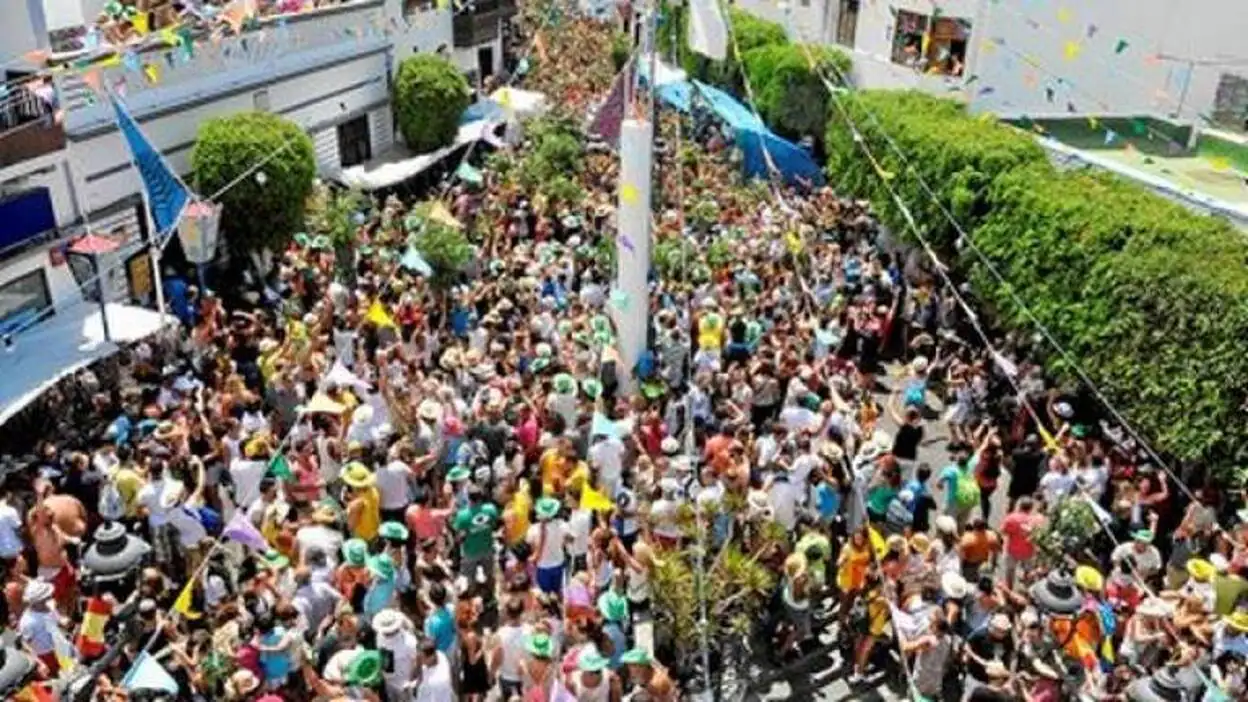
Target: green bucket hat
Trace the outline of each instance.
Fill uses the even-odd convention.
[[[535,373],[543,371],[550,365],[551,359],[546,356],[538,356],[531,361],[529,365],[530,370]]]
[[[456,465],[447,472],[447,480],[453,482],[458,482],[466,480],[471,476],[471,472],[467,467],[460,465]]]
[[[379,528],[379,534],[382,538],[400,541],[406,541],[409,536],[409,532],[406,526],[396,521],[388,521],[381,524]]]
[[[599,597],[597,603],[597,607],[604,620],[618,622],[628,619],[629,615],[629,608],[628,601],[621,595],[613,591],[608,590]]]
[[[367,568],[377,578],[388,581],[394,579],[396,572],[395,566],[392,558],[386,552],[372,557],[367,560]]]
[[[582,391],[591,399],[598,399],[601,395],[603,391],[603,384],[596,378],[587,378],[581,382]]]
[[[666,387],[661,381],[650,380],[643,382],[641,388],[641,392],[644,397],[649,400],[654,400],[664,395],[666,391]]]
[[[313,238],[312,238],[309,244],[311,248],[316,249],[328,250],[332,248],[331,239],[325,235],[319,235]]]
[[[610,334],[612,330],[609,318],[603,315],[597,315],[591,318],[590,325],[592,330],[595,334],[602,333]]]
[[[598,345],[603,347],[612,345],[614,343],[614,339],[610,332],[606,330],[598,330],[593,332],[593,342]]]
[[[293,239],[296,244],[302,247],[307,247],[312,240],[306,232],[299,232],[294,235]]]
[[[345,671],[345,680],[350,686],[367,687],[378,687],[382,680],[382,657],[379,651],[371,650],[363,650],[350,660]]]
[[[652,658],[648,651],[641,648],[633,648],[626,652],[621,657],[621,662],[627,665],[652,665]]]
[[[583,672],[595,673],[604,671],[609,665],[609,660],[594,650],[589,650],[582,653],[579,657],[577,663],[579,670]]]
[[[557,515],[561,507],[559,501],[554,498],[548,497],[542,497],[537,500],[535,504],[535,512],[539,520],[547,520],[551,519]]]
[[[566,395],[575,393],[577,386],[575,378],[569,374],[565,373],[560,373],[555,376],[553,380],[554,388],[557,393]]]
[[[366,565],[368,547],[366,542],[358,538],[353,538],[346,541],[342,547],[342,553],[345,563],[350,566],[359,567]]]
[[[1151,530],[1145,529],[1141,529],[1132,533],[1133,540],[1146,543],[1151,543],[1154,539],[1154,534]]]
[[[553,643],[549,635],[539,633],[529,637],[526,643],[526,650],[528,654],[536,658],[548,659],[552,659],[554,652]]]
[[[571,334],[571,339],[576,343],[587,347],[591,345],[592,341],[590,336],[587,332],[581,331],[577,331]]]
[[[371,245],[362,245],[357,248],[357,252],[362,256],[369,256],[374,253],[374,249]]]
[[[267,568],[275,570],[279,570],[288,566],[290,562],[288,558],[275,550],[268,550],[261,558],[263,565]]]

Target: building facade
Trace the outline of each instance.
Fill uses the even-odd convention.
[[[1242,129],[1248,112],[1248,53],[1242,49],[1242,37],[1248,29],[1248,14],[1237,0],[1108,0],[1092,3],[1046,0],[1003,2],[989,0],[737,0],[744,10],[784,25],[796,40],[841,45],[852,52],[856,85],[871,88],[911,88],[963,96],[973,108],[1009,116],[1079,114],[1136,116],[1153,115],[1199,124],[1211,117],[1224,125]]]
[[[178,173],[186,174],[198,127],[204,120],[241,111],[260,110],[278,114],[302,126],[313,139],[319,172],[326,177],[388,151],[397,137],[390,102],[391,75],[401,60],[417,52],[439,52],[453,59],[472,81],[502,70],[501,28],[515,9],[514,0],[492,0],[492,6],[454,8],[416,0],[344,0],[340,3],[288,15],[264,18],[240,35],[221,39],[197,38],[190,49],[131,50],[118,65],[97,64],[100,86],[121,98],[150,141]],[[82,265],[64,256],[64,241],[88,228],[126,241],[122,249],[103,262],[109,299],[149,301],[152,295],[150,266],[145,268],[142,243],[146,227],[140,203],[140,180],[107,101],[83,83],[80,71],[49,74],[43,66],[16,61],[0,70],[8,93],[0,103],[0,219],[6,225],[0,233],[0,335],[35,310],[57,309],[79,301],[88,275]],[[0,25],[5,47],[19,48],[18,56],[49,47],[44,0],[16,0],[23,10]],[[70,0],[88,10],[92,0]]]

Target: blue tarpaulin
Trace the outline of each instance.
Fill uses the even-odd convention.
[[[772,162],[786,182],[795,182],[799,177],[818,185],[823,183],[823,174],[810,153],[798,146],[772,133],[758,116],[726,92],[695,80],[666,83],[657,87],[660,100],[682,112],[689,113],[696,92],[696,103],[709,109],[733,130],[736,144],[743,152],[743,167],[750,177],[767,177],[769,172],[766,156],[770,155]]]

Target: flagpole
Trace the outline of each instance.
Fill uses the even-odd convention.
[[[157,307],[158,308],[160,328],[163,330],[167,322],[167,309],[163,285],[163,274],[161,268],[161,260],[163,256],[163,248],[160,241],[161,233],[157,232],[155,223],[151,213],[151,205],[144,187],[140,194],[143,204],[143,209],[147,232],[147,246],[153,272],[153,282]]]

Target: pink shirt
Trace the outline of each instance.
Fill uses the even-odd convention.
[[[1005,538],[1005,550],[1008,556],[1015,560],[1029,560],[1035,556],[1036,548],[1031,539],[1031,534],[1042,518],[1035,514],[1020,512],[1012,512],[1003,519],[1001,531]]]
[[[450,510],[428,508],[420,505],[411,505],[405,513],[405,521],[417,540],[435,539],[443,532],[445,523],[450,513]]]

